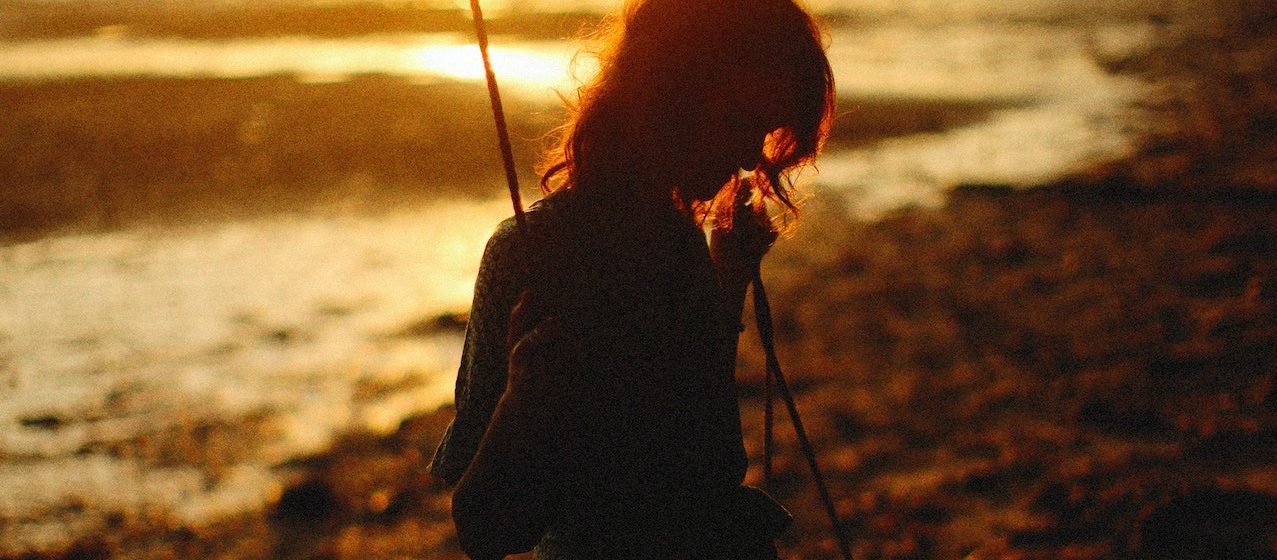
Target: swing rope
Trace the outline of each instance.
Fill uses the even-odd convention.
[[[528,231],[518,180],[507,124],[495,75],[489,54],[487,29],[479,0],[470,0],[470,5],[486,78],[486,82],[502,155],[507,184],[519,230],[526,235]]]
[[[852,560],[850,542],[840,521],[823,475],[819,467],[814,449],[807,436],[794,400],[783,374],[775,352],[774,333],[769,302],[759,274],[753,280],[753,299],[756,324],[766,357],[764,452],[764,480],[770,485],[774,450],[773,435],[773,384],[787,408],[801,449],[806,459],[839,546],[842,557],[846,560]]]
[[[760,276],[756,275],[752,281],[754,306],[757,325],[766,356],[764,460],[764,479],[770,483],[773,473],[774,437],[773,384],[777,389],[789,412],[799,443],[806,458],[839,545],[844,560],[852,560],[849,541],[839,520],[825,481],[818,465],[814,450],[805,432],[797,409],[782,372],[775,352],[774,335],[769,303]],[[485,72],[486,82],[495,123],[508,187],[518,228],[526,235],[528,228],[520,192],[511,142],[494,70],[489,55],[487,30],[479,0],[469,0]]]

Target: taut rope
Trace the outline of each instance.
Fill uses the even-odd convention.
[[[511,143],[496,78],[491,62],[488,49],[488,38],[485,22],[479,0],[469,0],[478,42],[485,71],[486,82],[497,131],[509,191],[513,206],[517,224],[521,232],[527,234],[527,225],[520,193]]]
[[[764,478],[770,484],[772,472],[773,438],[773,396],[772,387],[774,383],[789,412],[800,446],[804,454],[838,542],[841,554],[845,560],[852,560],[849,540],[839,519],[825,480],[819,467],[814,449],[806,434],[798,411],[782,372],[775,351],[773,327],[768,299],[759,274],[753,280],[753,296],[756,324],[766,356],[764,456]]]

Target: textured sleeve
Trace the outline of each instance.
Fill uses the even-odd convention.
[[[471,312],[455,389],[455,417],[442,438],[429,467],[429,471],[452,485],[458,481],[470,463],[496,406],[505,389],[508,373],[507,331],[510,313],[524,284],[519,264],[522,260],[517,223],[512,219],[507,219],[500,224],[486,246],[476,281]]]

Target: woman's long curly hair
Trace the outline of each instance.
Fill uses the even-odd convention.
[[[813,160],[820,150],[831,126],[835,98],[834,81],[825,51],[822,31],[809,14],[792,0],[630,0],[619,17],[606,22],[599,34],[598,72],[590,82],[579,89],[576,103],[568,102],[569,118],[543,162],[542,190],[546,193],[571,188],[607,198],[626,196],[624,190],[649,186],[668,178],[647,176],[667,155],[698,149],[691,141],[708,105],[722,99],[722,89],[735,77],[763,76],[789,80],[794,100],[790,119],[766,137],[761,161],[751,180],[763,196],[779,202],[792,214],[796,209],[789,171]],[[711,211],[716,220],[730,220],[734,200],[742,182],[733,176],[713,201],[677,200],[703,220]],[[731,87],[766,87],[776,81],[764,79],[760,83],[739,83]],[[668,185],[678,198],[677,185]]]

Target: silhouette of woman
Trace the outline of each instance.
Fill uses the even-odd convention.
[[[597,76],[581,90],[557,146],[549,154],[541,188],[548,194],[528,211],[526,232],[507,219],[490,239],[481,262],[456,390],[456,414],[432,461],[430,472],[457,486],[452,505],[461,546],[472,558],[488,560],[535,546],[538,559],[775,559],[774,537],[789,516],[763,494],[741,490],[747,464],[734,385],[735,356],[744,294],[776,235],[766,211],[766,198],[794,213],[788,173],[814,159],[828,133],[833,109],[833,80],[816,23],[794,0],[634,0],[608,25]],[[701,229],[712,223],[709,244]]]

